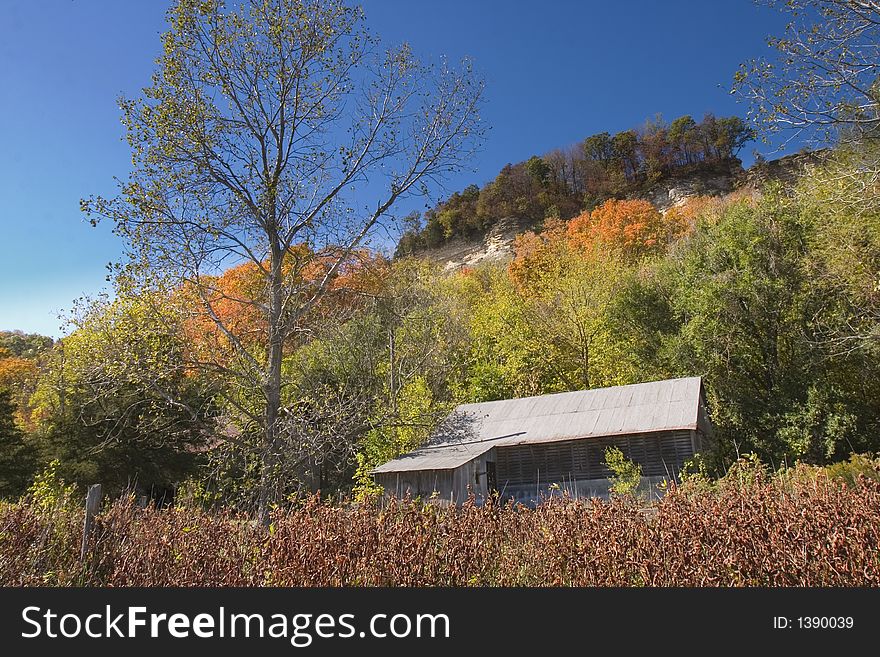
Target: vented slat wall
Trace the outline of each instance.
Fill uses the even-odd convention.
[[[603,438],[593,438],[561,442],[528,444],[506,447],[498,447],[496,451],[498,480],[512,486],[531,484],[538,482],[562,482],[575,480],[608,478],[611,474],[604,464],[605,449],[610,446],[618,446],[626,458],[642,465],[642,475],[646,477],[677,477],[684,462],[694,456],[690,431],[661,433]]]

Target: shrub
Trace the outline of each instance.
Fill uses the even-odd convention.
[[[626,458],[620,449],[610,445],[605,451],[605,463],[612,473],[610,489],[614,494],[625,496],[633,494],[637,489],[641,480],[641,466]]]

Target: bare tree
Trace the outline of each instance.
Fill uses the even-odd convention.
[[[262,433],[259,513],[263,519],[280,493],[277,483],[281,459],[282,363],[286,344],[307,338],[304,319],[318,307],[353,254],[391,220],[396,203],[409,195],[424,194],[446,174],[461,168],[484,135],[479,115],[483,86],[466,61],[460,69],[419,64],[407,45],[385,51],[365,27],[362,11],[337,0],[247,0],[230,10],[219,0],[178,0],[169,11],[170,30],[162,37],[164,49],[150,87],[139,98],[120,101],[134,166],[117,199],[92,198],[82,204],[91,217],[111,217],[130,250],[130,262],[123,280],[191,291],[198,300],[196,312],[210,320],[223,337],[230,352],[221,359],[193,358],[192,365],[226,381],[228,404]],[[264,339],[255,345],[224,319],[217,304],[230,301],[216,283],[216,273],[246,261],[258,269],[263,290],[255,297],[230,300],[253,307],[265,321]],[[259,397],[258,405],[241,404],[243,390]]]
[[[734,90],[750,102],[750,117],[767,130],[791,129],[793,136],[806,135],[820,139],[837,138],[842,135],[859,137],[875,132],[880,125],[878,106],[880,97],[880,3],[870,0],[758,0],[762,3],[786,11],[791,17],[783,35],[769,38],[768,45],[777,52],[774,58],[753,60],[742,65],[736,74]]]

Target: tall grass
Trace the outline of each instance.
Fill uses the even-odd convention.
[[[519,506],[466,504],[456,509],[415,502],[393,502],[389,505],[331,505],[315,499],[275,512],[269,530],[255,525],[249,517],[228,511],[205,511],[191,508],[141,509],[125,498],[111,504],[99,515],[89,557],[80,562],[81,510],[62,501],[51,507],[27,499],[0,507],[0,584],[7,586],[59,585],[114,586],[872,586],[880,585],[880,482],[861,476],[853,485],[823,475],[769,478],[759,474],[729,480],[725,485],[687,485],[674,489],[647,509],[629,497],[588,503],[555,498],[532,510]]]

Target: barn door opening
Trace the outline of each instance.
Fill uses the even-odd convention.
[[[492,494],[496,493],[498,489],[497,484],[497,479],[496,462],[492,461],[487,461],[486,464],[487,486],[487,493]]]

